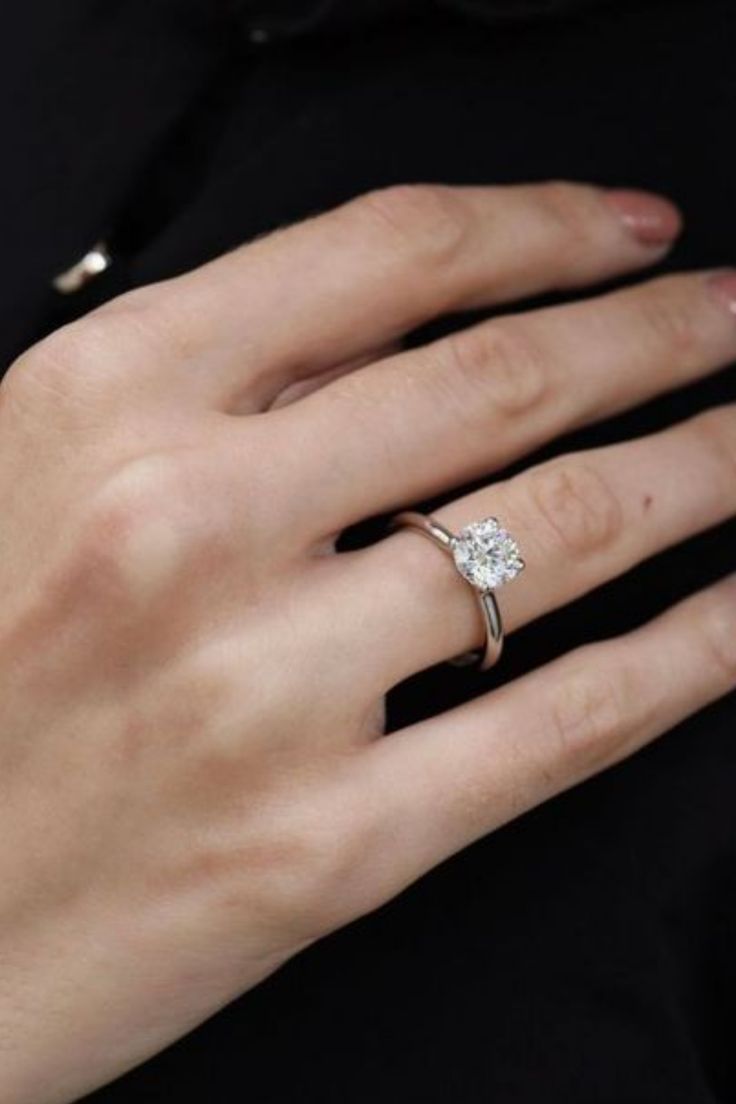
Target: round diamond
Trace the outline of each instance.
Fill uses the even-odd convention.
[[[495,589],[514,578],[523,570],[524,564],[517,544],[506,530],[502,528],[496,518],[488,518],[464,527],[452,543],[451,548],[457,569],[473,586],[482,591]]]

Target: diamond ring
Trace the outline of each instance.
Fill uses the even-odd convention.
[[[495,664],[501,655],[504,634],[501,614],[494,591],[517,576],[525,566],[516,542],[494,516],[467,525],[456,536],[431,516],[412,511],[398,514],[393,521],[393,527],[412,529],[427,537],[452,557],[457,571],[471,586],[476,594],[483,619],[486,639],[483,647],[457,657],[450,662],[460,666],[474,665],[485,671]]]

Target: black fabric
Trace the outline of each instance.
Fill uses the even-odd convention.
[[[612,0],[270,0],[263,2],[256,0],[232,0],[238,13],[242,15],[254,30],[277,36],[288,36],[358,25],[367,21],[374,22],[400,18],[408,14],[418,14],[438,8],[460,11],[488,23],[521,20],[561,14],[584,7],[601,4]]]
[[[668,265],[677,268],[720,264],[736,258],[736,173],[730,139],[736,94],[733,60],[736,11],[731,1],[568,5],[558,19],[495,21],[432,4],[408,5],[356,23],[312,25],[312,33],[258,46],[256,9],[210,0],[27,0],[0,15],[0,101],[4,162],[0,183],[0,240],[3,244],[0,342],[5,362],[47,329],[125,288],[181,271],[243,240],[374,186],[404,180],[483,182],[568,177],[662,188],[683,203],[689,230]],[[385,908],[316,946],[185,1040],[92,1098],[98,1104],[177,1100],[298,1104],[449,1104],[701,1104],[736,1100],[736,1073],[731,1036],[736,1008],[735,699],[713,707],[620,767],[523,818],[443,866]],[[414,680],[392,695],[389,714],[394,727],[462,700],[584,641],[624,630],[733,567],[734,524],[691,542],[512,638],[500,672],[487,678],[443,668]],[[736,398],[732,371],[554,446],[554,450],[618,439],[664,425],[704,406]],[[114,266],[84,292],[64,300],[51,290],[50,279],[102,235],[113,243]],[[369,524],[350,539],[368,540],[379,528]],[[498,3],[482,13],[496,16],[510,5]]]
[[[352,0],[348,3],[343,0],[280,0],[276,2],[260,3],[256,0],[235,0],[236,10],[252,29],[265,31],[270,34],[298,35],[307,32],[330,30],[401,18],[408,12],[418,12],[428,7],[427,0]]]

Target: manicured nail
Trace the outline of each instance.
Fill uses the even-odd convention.
[[[664,246],[673,242],[682,230],[682,217],[677,207],[670,201],[661,196],[643,191],[618,189],[603,193],[605,200],[618,216],[629,232],[642,244],[650,246]]]
[[[707,281],[711,291],[716,299],[732,314],[736,317],[736,269],[724,269],[709,276]]]

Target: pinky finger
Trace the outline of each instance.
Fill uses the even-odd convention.
[[[391,840],[391,861],[383,854],[375,893],[383,900],[456,851],[550,797],[625,758],[690,715],[736,688],[736,575],[683,602],[639,630],[613,640],[584,647],[495,692],[373,744],[366,753],[370,806],[380,812],[383,830]]]

